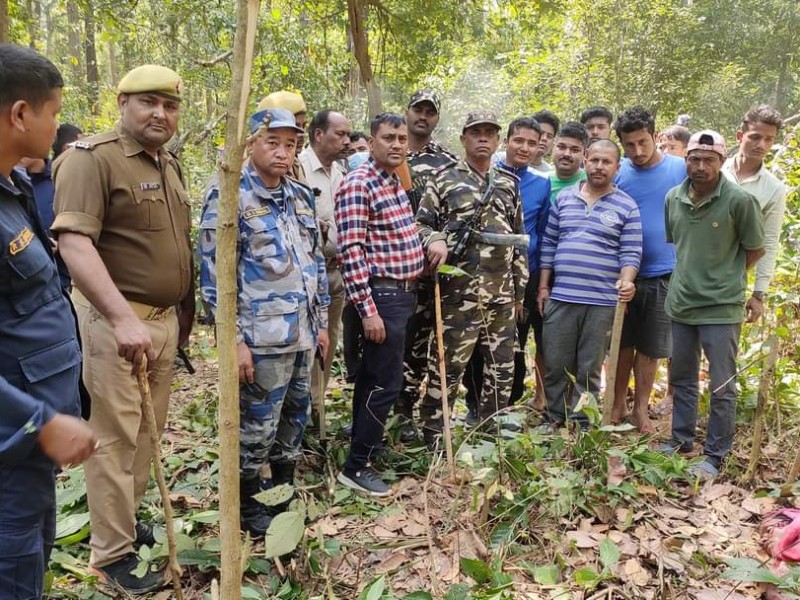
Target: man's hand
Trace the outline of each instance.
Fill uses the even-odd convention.
[[[329,337],[327,329],[320,329],[318,333],[317,344],[320,350],[321,355],[325,361],[326,360],[330,343]]]
[[[239,342],[237,345],[237,359],[239,367],[239,379],[240,383],[248,383],[252,384],[254,381],[254,365],[251,351],[244,342]]]
[[[541,287],[538,289],[537,300],[537,305],[540,315],[543,316],[544,308],[544,304],[546,300],[550,298],[550,291],[548,287]]]
[[[515,319],[516,323],[521,324],[527,320],[528,316],[528,312],[525,308],[523,304],[519,302],[515,302]]]
[[[373,315],[375,316],[362,318],[362,325],[365,339],[376,344],[382,344],[386,338],[386,333],[383,320],[379,315]]]
[[[427,259],[432,269],[435,270],[442,264],[444,264],[447,258],[448,252],[447,243],[443,240],[438,240],[430,244],[427,249]]]
[[[746,310],[746,322],[751,323],[755,322],[763,315],[764,309],[763,301],[753,296],[751,296],[747,301],[745,306]]]
[[[616,282],[616,287],[618,290],[618,297],[619,301],[625,303],[629,302],[633,299],[636,290],[635,285],[632,281],[624,280],[621,279]]]
[[[131,374],[135,376],[140,369],[144,357],[147,357],[148,364],[153,364],[156,358],[149,332],[146,326],[139,318],[133,315],[113,324],[115,337],[119,356],[132,363]]]
[[[41,428],[39,434],[39,443],[42,450],[53,462],[60,466],[77,465],[89,458],[96,448],[97,440],[91,428],[82,419],[62,414],[57,414]]]

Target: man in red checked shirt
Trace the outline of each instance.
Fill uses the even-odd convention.
[[[391,490],[370,464],[382,441],[385,421],[401,389],[406,324],[414,309],[416,281],[423,268],[424,255],[410,203],[395,172],[405,159],[408,143],[407,127],[403,116],[391,113],[383,113],[373,118],[371,125],[370,157],[358,168],[348,174],[337,191],[335,202],[335,219],[338,232],[337,257],[344,282],[347,301],[355,306],[361,318],[364,342],[363,357],[356,377],[353,402],[353,429],[349,454],[337,480],[344,485],[372,496],[388,496]]]

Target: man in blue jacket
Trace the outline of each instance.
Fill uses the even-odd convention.
[[[93,432],[80,418],[80,392],[81,354],[71,304],[62,289],[48,238],[37,217],[30,184],[20,172],[12,169],[23,156],[45,158],[55,137],[63,80],[54,65],[31,49],[3,43],[0,47],[0,236],[0,396],[2,403],[0,418],[0,600],[40,598],[43,592],[43,577],[55,535],[55,471],[60,466],[79,463],[89,457],[97,444]]]
[[[518,176],[525,231],[530,238],[528,253],[528,264],[530,276],[526,288],[523,315],[517,325],[519,337],[519,346],[515,352],[513,383],[509,402],[513,403],[522,398],[526,373],[525,346],[532,325],[536,344],[536,390],[535,407],[544,408],[542,345],[542,318],[535,306],[539,277],[539,258],[540,242],[547,224],[550,192],[550,180],[536,173],[528,164],[537,150],[542,131],[538,122],[532,118],[518,118],[509,125],[506,142],[505,158],[497,163],[498,167]],[[482,387],[483,359],[476,350],[468,363],[463,380],[467,389],[466,402],[468,409],[468,424],[472,425],[477,422],[477,395]]]

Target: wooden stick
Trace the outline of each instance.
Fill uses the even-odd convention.
[[[615,397],[616,375],[619,357],[622,330],[625,314],[626,304],[618,300],[616,305],[612,329],[611,342],[606,372],[606,384],[605,395],[602,413],[602,426],[612,425],[612,415]]]
[[[791,484],[798,480],[798,478],[800,475],[800,444],[798,444],[798,449],[795,458],[794,462],[790,471],[787,483]]]
[[[753,480],[761,453],[761,448],[764,426],[764,417],[769,396],[769,391],[772,383],[775,366],[779,353],[779,346],[778,337],[772,336],[770,348],[759,381],[756,411],[754,417],[754,428],[749,465],[743,477],[744,481],[749,482]]]
[[[442,402],[443,422],[443,433],[445,444],[447,462],[451,478],[455,479],[455,467],[450,426],[450,410],[448,396],[445,359],[443,341],[443,329],[440,284],[438,271],[434,271],[435,297],[435,325],[438,355]]]
[[[160,431],[157,424],[147,373],[147,361],[145,357],[137,375],[137,381],[143,405],[143,411],[148,425],[154,473],[161,497],[164,513],[169,555],[169,566],[173,586],[177,600],[183,600],[180,578],[181,580],[182,570],[178,561],[172,507],[164,475],[161,461],[160,438]]]

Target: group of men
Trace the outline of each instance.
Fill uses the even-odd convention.
[[[736,356],[741,322],[760,316],[776,255],[787,190],[762,164],[781,127],[780,115],[764,105],[747,112],[737,133],[738,151],[731,159],[719,133],[675,131],[657,140],[654,115],[638,107],[614,117],[605,107],[590,108],[575,122],[562,123],[549,110],[513,120],[505,131],[505,153],[498,152],[503,129],[493,112],[472,111],[461,128],[462,159],[432,140],[442,110],[439,95],[425,88],[411,95],[405,114],[383,113],[371,118],[367,151],[351,154],[351,123],[339,111],[321,110],[310,116],[301,94],[281,90],[261,100],[248,122],[247,156],[238,193],[237,330],[241,418],[241,523],[255,537],[263,537],[273,517],[288,506],[265,507],[254,498],[261,490],[292,483],[312,405],[322,406],[339,337],[352,359],[354,388],[349,453],[337,480],[374,497],[391,493],[375,466],[391,411],[400,417],[399,439],[409,444],[419,436],[434,450],[444,429],[442,390],[453,401],[462,382],[468,389],[469,423],[491,432],[517,426],[497,416],[524,395],[526,340],[532,327],[536,343],[537,405],[546,431],[583,418],[572,410],[583,391],[598,394],[614,307],[627,302],[614,411],[617,422],[627,418],[628,381],[634,375],[633,421],[644,434],[652,432],[647,410],[659,359],[672,356],[670,379],[674,392],[673,430],[664,452],[689,452],[694,447],[701,349],[710,361],[711,407],[703,460],[694,470],[712,478],[732,444],[736,401]],[[84,461],[91,523],[91,568],[100,579],[136,594],[161,587],[163,574],[137,571],[136,546],[153,543],[152,528],[135,517],[149,479],[149,433],[135,376],[144,370],[149,380],[159,431],[165,422],[177,348],[186,342],[195,319],[190,204],[177,159],[164,148],[177,129],[182,85],[175,71],[151,64],[131,70],[118,84],[120,120],[113,130],[77,140],[53,163],[54,217],[48,231],[41,223],[26,166],[47,156],[55,134],[63,80],[54,65],[28,48],[0,44],[0,235],[4,236],[0,384],[7,406],[0,421],[0,598],[39,598],[54,533],[56,468]],[[216,237],[219,189],[213,182],[205,194],[199,227],[200,295],[212,316],[217,306]],[[59,277],[54,255],[62,257],[71,278],[71,295]],[[441,327],[446,381],[441,380],[435,324]],[[755,292],[746,302],[747,269],[757,264]],[[434,289],[441,295],[441,323],[435,323]],[[685,160],[670,153],[684,140]]]

